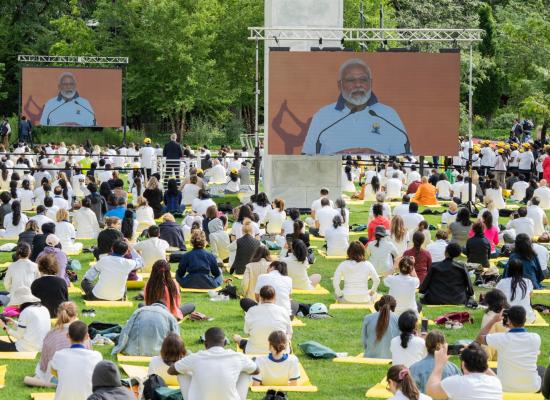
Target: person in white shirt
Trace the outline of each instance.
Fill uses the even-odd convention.
[[[250,375],[255,375],[260,372],[254,361],[250,358],[234,351],[224,349],[226,339],[224,331],[216,326],[207,330],[205,334],[205,350],[188,355],[169,367],[168,373],[172,375],[184,374],[192,376],[188,385],[180,385],[184,399],[246,400],[250,381]]]
[[[259,304],[250,308],[245,314],[244,331],[250,338],[244,339],[238,334],[234,335],[233,339],[245,353],[257,355],[269,353],[269,347],[268,338],[271,333],[275,331],[280,331],[284,332],[289,340],[292,336],[292,330],[290,317],[287,310],[275,303],[276,294],[275,289],[271,286],[263,286],[260,290],[259,296],[261,300]]]
[[[513,259],[508,263],[507,278],[504,278],[499,281],[495,288],[503,292],[510,306],[522,306],[526,312],[526,322],[529,324],[535,323],[536,316],[531,306],[531,297],[533,290],[533,285],[530,279],[523,278],[523,264],[521,260],[517,259]]]
[[[490,346],[498,352],[497,375],[505,392],[535,393],[541,390],[542,380],[537,367],[537,359],[540,352],[541,339],[538,334],[529,332],[525,329],[526,317],[526,310],[521,306],[517,305],[509,308],[505,319],[504,310],[494,316],[485,327],[481,329],[475,341],[480,344]],[[502,321],[510,330],[505,333],[489,333],[495,324]]]
[[[471,187],[472,199],[472,201],[475,201],[476,193],[476,186],[472,181],[470,177],[466,177],[465,179],[464,177],[464,183],[460,188],[460,190],[457,196],[459,198],[460,198],[461,203],[466,203],[469,199],[469,187]]]
[[[463,177],[462,175],[458,175],[455,182],[451,185],[451,196],[452,194],[453,198],[457,198],[460,199],[460,195],[461,189],[464,184]]]
[[[155,224],[154,211],[148,204],[147,200],[143,196],[139,196],[137,199],[136,209],[135,210],[136,220],[138,224],[137,227],[137,232],[141,232],[146,229]]]
[[[58,209],[56,216],[56,230],[55,228],[56,235],[59,238],[62,250],[66,253],[77,254],[81,252],[83,247],[82,243],[75,242],[76,235],[76,231],[73,225],[69,221],[69,212],[65,209]]]
[[[543,272],[544,279],[549,279],[550,277],[550,271],[548,267],[549,257],[548,249],[545,247],[537,243],[532,243],[533,250],[534,250],[541,266],[542,274]]]
[[[259,274],[254,291],[257,301],[259,298],[261,288],[265,286],[271,286],[275,289],[276,299],[275,303],[284,308],[289,315],[296,314],[297,310],[296,303],[293,308],[293,302],[291,302],[290,295],[292,291],[292,280],[288,275],[288,270],[285,262],[277,261],[272,261],[266,274]],[[241,300],[241,306],[246,312],[251,307],[256,305],[255,301],[246,298]]]
[[[511,188],[512,192],[511,199],[517,202],[521,202],[526,196],[526,191],[529,186],[529,183],[523,180],[519,180],[513,184]]]
[[[315,227],[313,230],[310,226],[310,233],[315,234],[313,235],[324,237],[326,231],[332,224],[333,219],[336,214],[337,216],[337,211],[331,206],[328,198],[321,198],[321,208],[316,212],[315,221]]]
[[[413,399],[420,400],[432,400],[432,398],[420,392],[409,370],[406,366],[401,364],[402,365],[394,365],[390,367],[386,375],[386,379],[388,383],[388,390],[394,395],[388,400],[409,400]]]
[[[53,197],[48,196],[44,198],[44,205],[46,209],[45,215],[49,218],[55,221],[57,210],[60,208],[53,204]]]
[[[3,225],[6,230],[0,231],[0,237],[15,238],[24,231],[26,223],[28,222],[28,218],[25,214],[21,212],[21,206],[19,201],[13,201],[11,205],[11,213],[9,213],[4,216]]]
[[[518,168],[520,172],[525,176],[527,181],[531,178],[531,170],[535,161],[533,154],[528,143],[523,143],[524,151],[520,153],[518,158],[519,162]]]
[[[136,251],[140,253],[143,259],[143,272],[150,272],[154,263],[158,260],[167,260],[166,252],[170,246],[165,240],[159,238],[160,232],[158,226],[154,225],[148,228],[149,239],[136,243],[133,247]]]
[[[418,213],[418,204],[412,201],[409,205],[409,213],[402,215],[403,221],[406,228],[408,232],[413,232],[417,229],[420,222],[425,220],[424,216]]]
[[[208,169],[205,175],[209,178],[208,183],[211,184],[222,184],[226,182],[226,170],[223,166],[218,159],[214,159],[212,168]]]
[[[505,202],[502,193],[502,189],[499,184],[496,180],[491,180],[489,183],[490,187],[486,188],[485,192],[484,201],[491,200],[497,209],[505,209]]]
[[[139,149],[140,165],[146,172],[146,179],[149,179],[151,176],[153,165],[156,160],[156,153],[155,149],[151,145],[151,138],[144,138],[144,145]]]
[[[55,400],[86,400],[92,393],[92,375],[95,367],[103,358],[100,352],[87,349],[84,344],[89,340],[88,327],[83,321],[74,321],[69,325],[68,332],[68,336],[71,342],[71,347],[57,351],[52,358],[50,364],[50,368],[52,375],[57,377],[58,381],[55,396]]]
[[[392,214],[389,204],[384,202],[385,200],[385,193],[383,192],[378,192],[376,195],[376,203],[372,204],[369,210],[369,217],[367,221],[367,223],[374,219],[373,208],[374,204],[378,203],[382,205],[382,215],[388,219],[389,220],[391,220]]]
[[[389,295],[396,299],[397,305],[394,314],[399,315],[408,310],[412,310],[418,314],[418,309],[416,301],[416,290],[421,286],[414,267],[414,258],[409,256],[404,256],[399,261],[398,267],[399,271],[399,275],[391,275],[384,278],[384,283],[389,289]]]
[[[293,354],[288,354],[288,345],[289,339],[284,331],[278,330],[271,333],[268,338],[269,346],[269,354],[264,356],[257,357],[255,361],[259,369],[260,373],[252,377],[254,386],[296,386],[300,377],[300,371],[298,358]]]
[[[488,366],[488,356],[484,349],[477,343],[473,342],[468,346],[462,349],[459,356],[461,361],[461,368],[464,375],[455,375],[442,379],[442,376],[445,365],[449,362],[448,347],[446,343],[434,352],[434,357],[435,365],[426,385],[426,393],[436,399],[463,400],[502,400],[503,392],[501,383],[494,373]]]
[[[192,175],[189,179],[191,179],[189,183],[184,184],[182,191],[182,205],[191,205],[196,198],[197,200],[200,189],[201,189],[197,184],[198,179],[196,175]]]
[[[56,186],[54,190],[53,205],[59,209],[67,209],[67,210],[71,208],[69,201],[63,197],[63,191],[61,187],[60,186]]]
[[[26,286],[21,286],[10,294],[9,307],[19,308],[20,313],[17,321],[7,317],[5,321],[0,319],[0,329],[5,330],[8,335],[16,339],[16,342],[0,340],[0,352],[40,352],[42,349],[43,340],[51,328],[50,314],[47,308],[40,303],[40,299],[32,294],[30,288]]]
[[[539,183],[539,187],[533,191],[533,197],[538,197],[540,201],[540,202],[539,206],[544,209],[550,209],[550,188],[546,185],[548,185],[547,181],[545,179],[541,179]]]
[[[46,223],[54,223],[54,220],[53,220],[45,215],[46,209],[44,205],[39,205],[36,210],[36,215],[35,215],[29,219],[35,221],[37,225],[39,227],[40,233],[42,230],[42,225]],[[94,213],[94,217],[95,219],[95,215]]]
[[[402,217],[399,215],[394,215],[391,222],[390,234],[390,238],[392,242],[398,250],[398,256],[401,256],[408,248],[410,240],[410,236],[409,233],[405,227]]]
[[[485,207],[481,209],[478,213],[478,221],[483,222],[482,217],[484,213],[484,212],[488,211],[492,216],[493,220],[493,224],[498,231],[499,229],[498,222],[500,217],[499,213],[499,209],[495,206],[493,199],[484,198]]]
[[[517,235],[521,233],[526,233],[531,239],[535,234],[535,230],[534,223],[532,219],[527,217],[527,207],[520,207],[517,211],[517,217],[509,221],[507,225],[507,229],[514,229]]]
[[[443,261],[445,258],[445,252],[447,244],[448,235],[447,231],[439,230],[436,233],[436,241],[432,242],[426,246],[426,250],[431,254],[432,263]]]
[[[421,176],[417,170],[417,169],[416,165],[411,165],[410,171],[407,174],[406,178],[406,182],[405,182],[407,186],[411,184],[412,182],[416,181],[420,181],[421,177]]]
[[[384,185],[386,193],[386,198],[390,200],[396,199],[400,199],[401,197],[402,181],[397,177],[400,176],[396,173],[393,173],[392,178],[388,179]]]
[[[129,246],[124,240],[118,240],[113,243],[112,250],[112,255],[102,255],[94,266],[87,271],[81,283],[85,298],[91,300],[105,300],[114,301],[123,299],[126,292],[126,283],[128,275],[131,271],[139,269],[143,266],[143,260],[137,253],[132,252],[133,259],[127,259],[123,257],[129,250]],[[98,276],[99,278],[96,284],[93,283]]]
[[[308,248],[302,240],[298,239],[294,239],[292,242],[288,252],[286,256],[280,259],[287,264],[288,275],[292,280],[293,289],[306,290],[313,290],[321,282],[321,274],[315,274],[308,276],[307,271],[309,267],[309,263],[307,258],[308,254]]]
[[[325,238],[327,246],[327,256],[345,256],[349,245],[349,229],[346,228],[342,222],[342,217],[339,215],[334,215],[332,222],[332,226],[328,227],[325,232]]]
[[[17,189],[17,197],[21,204],[21,209],[24,211],[28,211],[33,209],[34,205],[34,193],[31,189],[30,181],[26,179],[22,181],[22,187],[19,189]]]
[[[15,255],[18,260],[10,264],[4,278],[4,289],[13,294],[19,287],[30,287],[33,281],[41,276],[38,270],[37,264],[29,260],[29,257],[31,253],[31,248],[26,242],[20,242],[15,249]],[[0,303],[6,305],[9,301],[9,295],[0,295]]]
[[[449,181],[447,180],[447,176],[443,173],[439,175],[439,179],[436,184],[437,198],[439,200],[450,200],[451,198],[451,185]]]
[[[96,215],[91,209],[91,200],[88,198],[83,198],[79,206],[81,207],[75,206],[76,209],[73,213],[73,225],[76,231],[76,239],[97,239],[100,231],[100,227]]]
[[[280,235],[281,233],[283,224],[286,218],[285,203],[283,199],[279,198],[274,198],[272,205],[272,209],[268,210],[265,218],[266,230],[266,234],[271,234]]]
[[[427,355],[427,351],[424,339],[416,335],[418,317],[415,311],[411,310],[407,310],[399,316],[398,323],[401,334],[393,338],[390,343],[390,349],[392,356],[392,365],[403,365],[408,368],[409,367],[416,362],[421,360]]]
[[[402,198],[402,203],[394,207],[392,215],[396,216],[403,216],[403,215],[408,213],[409,211],[410,197],[408,194],[404,194]]]
[[[160,376],[165,381],[166,385],[173,386],[178,386],[179,384],[177,377],[168,373],[169,367],[184,357],[190,354],[180,336],[174,332],[170,332],[165,338],[162,343],[159,356],[153,356],[149,364],[147,375],[149,377],[154,374]]]
[[[441,216],[441,224],[445,226],[449,226],[452,223],[456,221],[456,219],[458,211],[458,205],[453,201],[448,204],[448,209]]]
[[[545,228],[548,224],[547,216],[543,209],[539,206],[540,202],[539,197],[533,197],[531,200],[531,204],[527,206],[527,218],[529,218],[533,221],[534,225],[534,235],[539,236],[545,232]]]
[[[396,247],[389,238],[385,228],[382,226],[377,226],[375,229],[375,240],[369,241],[367,247],[368,260],[371,262],[379,276],[385,276],[391,273],[393,269],[394,263],[398,256],[398,251]]]
[[[372,264],[365,259],[365,248],[361,242],[357,241],[351,242],[347,251],[347,260],[339,264],[333,276],[332,280],[337,302],[342,303],[370,303],[374,301],[380,281],[378,274]],[[368,281],[372,279],[372,285],[369,290]],[[342,279],[344,282],[344,286],[342,290],[341,283]]]
[[[208,208],[209,207],[216,204],[210,197],[207,191],[201,188],[198,193],[198,197],[192,201],[192,210],[196,212],[199,215],[205,215]]]
[[[208,227],[209,233],[208,239],[210,246],[210,250],[216,257],[219,263],[229,258],[230,252],[229,248],[230,244],[230,240],[229,235],[225,230],[226,223],[227,219],[223,214],[220,218],[215,218],[208,223]]]
[[[266,194],[263,192],[259,192],[252,205],[253,207],[253,212],[257,214],[259,218],[258,223],[263,224],[267,215],[268,211],[272,209],[272,207],[268,199]]]
[[[323,187],[320,191],[320,198],[314,201],[313,202],[311,206],[311,217],[315,219],[317,211],[323,207],[321,203],[322,199],[325,198],[329,199],[329,204],[332,209],[334,206],[333,201],[328,198],[329,194],[329,190]],[[313,225],[311,224],[310,224],[306,221],[309,225]]]

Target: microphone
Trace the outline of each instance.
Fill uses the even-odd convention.
[[[50,125],[50,117],[52,113],[61,107],[67,104],[68,102],[68,100],[65,100],[65,101],[56,107],[51,111],[48,113],[47,120],[47,125]]]
[[[374,110],[370,109],[369,109],[368,113],[370,115],[381,119],[399,131],[405,135],[406,141],[405,146],[404,144],[405,149],[405,153],[403,154],[411,154],[410,145],[410,143],[408,135],[405,131],[397,126],[396,125],[385,118],[377,114]]]
[[[74,99],[75,104],[80,106],[87,111],[93,116],[93,126],[96,126],[96,122],[95,113],[91,110],[80,103],[75,99],[75,101]]]
[[[356,112],[356,110],[352,109],[349,113],[334,122],[325,128],[321,130],[317,137],[316,144],[316,154],[320,154],[320,151],[322,146],[320,140],[321,137],[323,133],[346,118]]]

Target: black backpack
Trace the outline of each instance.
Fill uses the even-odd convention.
[[[288,399],[285,393],[280,391],[276,391],[272,389],[271,389],[267,391],[265,397],[264,396],[263,400],[286,400]]]
[[[148,400],[156,400],[156,392],[155,394],[156,389],[167,386],[163,378],[155,374],[152,374],[144,381],[143,386],[143,399]]]

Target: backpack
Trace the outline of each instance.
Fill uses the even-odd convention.
[[[280,391],[276,391],[273,389],[269,389],[263,399],[264,400],[287,400],[287,398],[286,393]]]
[[[142,400],[156,400],[156,390],[160,388],[167,387],[165,382],[162,377],[155,374],[151,374],[144,382],[143,385]]]

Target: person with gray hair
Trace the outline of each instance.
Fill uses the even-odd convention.
[[[75,75],[73,73],[66,71],[59,76],[58,87],[59,92],[56,96],[48,100],[44,106],[40,120],[40,125],[55,126],[96,126],[96,116],[92,106],[88,100],[80,96],[77,90],[77,83]]]
[[[340,66],[337,84],[340,94],[336,102],[323,107],[313,116],[309,129],[302,148],[302,154],[312,155],[319,154],[382,154],[391,155],[412,154],[409,139],[405,128],[397,112],[391,107],[379,102],[373,91],[373,75],[368,65],[362,59],[349,59]]]

